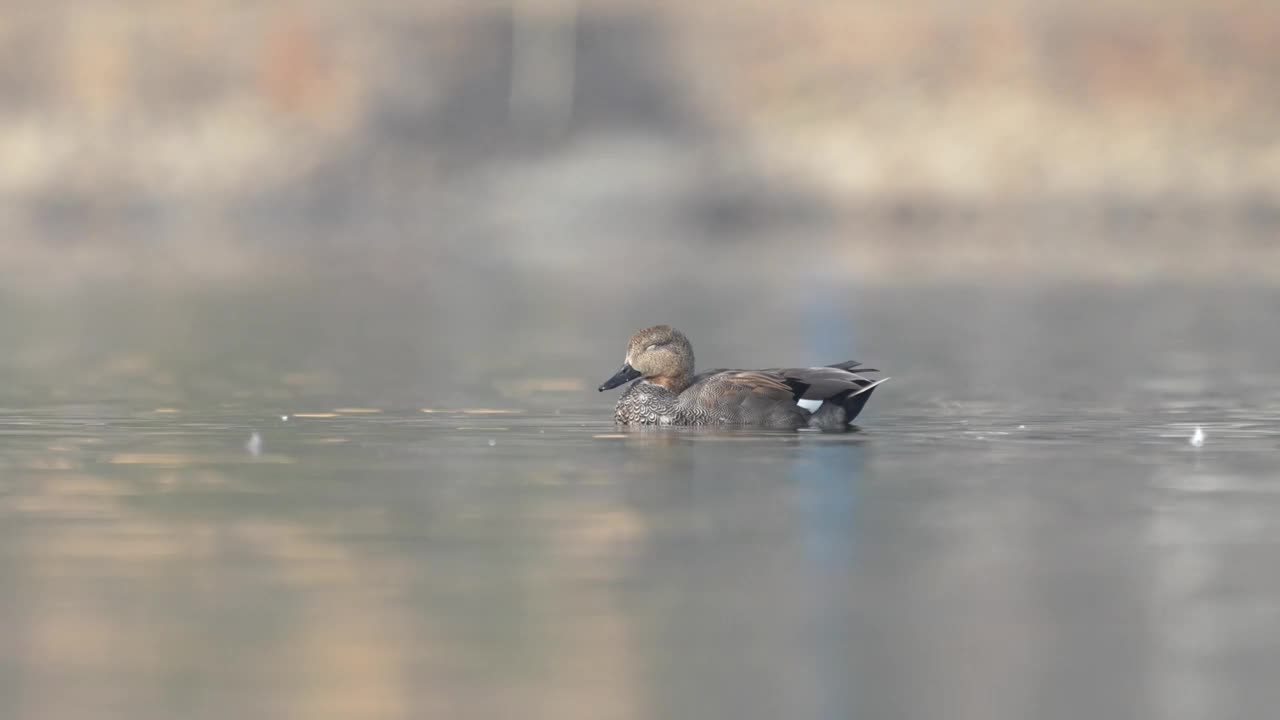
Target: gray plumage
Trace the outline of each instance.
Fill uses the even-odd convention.
[[[663,325],[638,331],[630,341],[623,368],[599,389],[610,389],[639,376],[616,403],[615,421],[624,425],[752,426],[779,429],[819,428],[829,430],[844,429],[857,416],[880,381],[873,381],[852,370],[860,364],[852,361],[826,367],[753,370],[716,369],[693,375],[693,351],[687,338],[676,329]],[[796,404],[801,399],[823,402],[814,413]],[[867,368],[860,372],[878,372]]]

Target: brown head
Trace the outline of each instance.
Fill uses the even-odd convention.
[[[679,331],[667,325],[658,325],[638,331],[631,337],[623,366],[616,374],[599,387],[599,391],[612,389],[639,377],[678,393],[688,386],[694,367],[694,355],[687,337]]]

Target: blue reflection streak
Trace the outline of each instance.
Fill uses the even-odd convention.
[[[792,476],[797,485],[798,526],[803,534],[803,545],[816,618],[808,639],[815,654],[815,684],[820,697],[815,698],[820,718],[851,718],[855,710],[852,685],[854,636],[848,622],[851,599],[846,596],[855,561],[855,515],[858,489],[865,463],[864,450],[858,443],[815,444],[794,463]],[[805,308],[807,344],[815,357],[826,363],[857,358],[848,353],[853,337],[852,321],[847,310],[847,289],[827,280],[814,289]]]

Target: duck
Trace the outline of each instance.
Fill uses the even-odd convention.
[[[613,420],[621,426],[731,426],[793,430],[809,428],[829,431],[846,430],[863,409],[875,388],[890,378],[870,379],[863,374],[880,372],[853,360],[822,367],[749,370],[715,369],[695,374],[693,347],[685,334],[667,324],[637,330],[630,338],[622,367],[598,388],[599,393],[632,383],[617,401]]]

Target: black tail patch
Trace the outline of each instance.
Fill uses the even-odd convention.
[[[842,396],[839,401],[844,410],[846,424],[852,422],[862,411],[873,392],[875,388],[874,387],[853,395],[851,391],[841,394]]]
[[[844,430],[862,411],[875,388],[862,390],[848,390],[826,399],[810,419],[809,427],[825,430]]]

